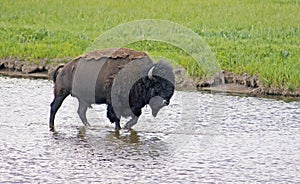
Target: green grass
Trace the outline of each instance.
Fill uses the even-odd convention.
[[[215,54],[221,68],[241,74],[245,72],[259,76],[264,85],[280,88],[287,88],[292,90],[300,87],[300,0],[221,0],[202,1],[190,0],[171,0],[161,1],[157,0],[147,1],[121,0],[123,1],[113,0],[100,1],[92,0],[87,1],[81,0],[14,0],[0,0],[0,58],[12,56],[31,61],[47,58],[61,58],[74,57],[83,53],[88,46],[101,34],[114,27],[126,22],[143,19],[160,19],[173,21],[191,29],[203,38]],[[181,49],[167,44],[153,41],[144,41],[128,45],[128,47],[146,51],[152,56],[161,56],[171,59],[187,68],[189,73],[195,76],[204,75],[204,71]]]

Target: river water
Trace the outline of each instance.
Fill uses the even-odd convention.
[[[76,112],[78,104],[76,98],[68,97],[58,112],[55,123],[56,131],[51,133],[48,128],[49,106],[53,98],[53,85],[51,81],[43,80],[20,79],[0,77],[0,183],[89,183],[93,182],[106,183],[213,183],[217,182],[226,183],[265,182],[276,183],[300,183],[300,102],[286,102],[278,100],[196,92],[176,92],[169,106],[161,110],[156,118],[151,117],[151,111],[149,107],[144,109],[138,124],[134,126],[134,131],[122,130],[118,133],[114,131],[114,125],[110,124],[106,117],[105,105],[95,105],[86,113],[91,126],[85,129]]]

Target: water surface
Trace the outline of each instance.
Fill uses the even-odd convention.
[[[151,117],[150,107],[145,108],[142,116],[133,131],[122,130],[118,133],[114,131],[114,126],[106,119],[105,105],[95,106],[88,110],[87,116],[92,127],[85,128],[76,113],[78,104],[76,98],[68,97],[58,112],[55,123],[56,132],[50,132],[48,128],[49,106],[53,98],[53,85],[51,81],[45,80],[16,79],[12,78],[0,77],[0,183],[88,183],[92,182],[111,183],[179,183],[246,182],[299,183],[300,149],[300,102],[286,102],[278,100],[233,96],[195,92],[176,92],[169,107],[162,110],[156,118]]]

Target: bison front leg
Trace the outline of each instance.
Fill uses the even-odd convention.
[[[111,123],[115,123],[115,130],[120,130],[121,128],[120,124],[120,120],[115,113],[113,108],[112,104],[108,104],[107,109],[107,117],[110,121]]]
[[[79,102],[79,106],[77,112],[78,113],[81,120],[85,126],[90,126],[90,125],[87,120],[86,116],[86,112],[88,107],[88,104],[85,102],[79,99],[78,98]]]
[[[133,113],[135,114],[133,114],[131,119],[127,122],[124,128],[127,129],[131,129],[131,127],[135,125],[137,122],[139,117],[142,113],[141,109],[135,109],[137,110],[133,110]]]
[[[131,129],[131,127],[135,125],[137,122],[139,117],[135,116],[133,117],[131,117],[133,118],[129,120],[126,124],[124,128],[127,129]]]

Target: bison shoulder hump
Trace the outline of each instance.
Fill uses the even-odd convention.
[[[82,55],[74,59],[76,60],[82,58],[83,58],[87,61],[92,60],[99,60],[103,58],[110,58],[114,59],[123,58],[127,58],[130,60],[138,59],[144,57],[148,56],[147,55],[146,53],[138,51],[125,48],[111,48],[107,49],[99,50],[92,51],[83,55]]]

